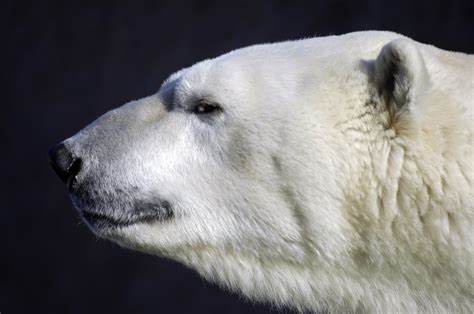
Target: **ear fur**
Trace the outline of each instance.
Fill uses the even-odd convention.
[[[414,42],[408,39],[402,38],[392,41],[384,46],[375,61],[374,72],[374,81],[378,92],[390,112],[395,113],[407,110],[411,111],[416,110],[417,97],[426,90],[428,81],[428,76],[426,67],[420,51]]]

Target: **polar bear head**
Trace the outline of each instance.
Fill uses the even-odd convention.
[[[409,105],[427,81],[423,61],[414,42],[392,33],[366,32],[337,36],[248,47],[182,69],[169,77],[156,94],[127,104],[109,112],[52,150],[51,157],[54,168],[67,183],[72,201],[94,233],[128,247],[177,260],[195,269],[205,277],[257,299],[271,300],[278,304],[292,304],[301,309],[327,305],[332,293],[336,299],[355,286],[354,261],[367,256],[356,249],[361,240],[362,223],[354,223],[354,219],[371,219],[350,212],[349,202],[355,203],[363,198],[364,191],[353,192],[360,186],[365,165],[380,162],[373,159],[373,147],[397,136],[396,123],[402,123],[408,130],[417,113]],[[358,298],[347,296],[350,301],[357,303]]]

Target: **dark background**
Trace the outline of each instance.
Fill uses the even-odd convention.
[[[252,1],[244,2],[209,1],[182,2],[176,1],[112,2],[98,1],[78,3],[38,1],[26,2],[13,1],[1,2],[0,24],[4,33],[1,37],[1,82],[6,88],[1,98],[0,128],[2,141],[0,170],[2,175],[0,219],[0,310],[1,314],[18,313],[267,313],[277,311],[264,304],[254,305],[203,281],[197,274],[174,262],[123,249],[107,241],[98,239],[81,223],[69,200],[64,186],[49,167],[46,156],[49,147],[72,135],[99,115],[114,107],[156,92],[163,80],[174,71],[205,58],[213,57],[233,49],[252,44],[373,29],[392,30],[448,50],[474,53],[474,11],[472,0],[439,2],[435,1],[312,1],[307,3],[292,1]]]

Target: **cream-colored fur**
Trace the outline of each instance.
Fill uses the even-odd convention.
[[[83,159],[83,168],[77,177],[83,192],[73,192],[72,197],[78,209],[119,217],[134,213],[136,201],[151,205],[156,199],[167,200],[175,214],[172,219],[141,222],[115,228],[91,227],[95,233],[129,247],[178,260],[196,270],[206,278],[251,298],[302,310],[339,312],[398,313],[471,313],[474,309],[474,247],[473,84],[474,58],[464,54],[444,51],[390,32],[360,32],[340,36],[324,37],[244,48],[177,72],[168,79],[157,94],[128,104],[105,115],[65,143],[72,152]],[[220,113],[201,116],[189,111],[202,100],[220,105]]]

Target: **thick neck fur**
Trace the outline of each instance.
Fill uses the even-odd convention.
[[[361,157],[352,164],[352,188],[347,190],[347,208],[349,220],[359,237],[359,242],[352,252],[355,268],[369,276],[379,277],[382,290],[387,290],[386,299],[393,298],[393,304],[385,310],[378,304],[368,310],[396,311],[409,312],[457,312],[472,309],[474,275],[472,265],[474,254],[472,234],[474,197],[473,190],[474,178],[473,165],[472,126],[465,114],[463,106],[432,86],[430,90],[416,99],[410,106],[418,106],[399,113],[394,113],[386,109],[391,105],[370,93],[368,103],[354,112],[356,125],[349,123],[353,142],[354,156]],[[399,291],[409,292],[405,298]],[[353,131],[359,129],[360,135]]]

